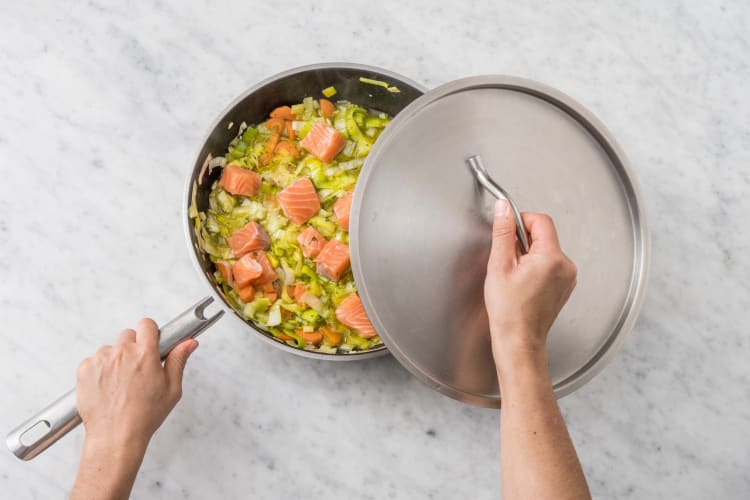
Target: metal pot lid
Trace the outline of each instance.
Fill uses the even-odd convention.
[[[491,353],[487,319],[483,298],[483,285],[490,245],[493,197],[479,187],[465,160],[480,154],[489,175],[512,196],[521,210],[549,213],[555,221],[563,249],[579,267],[577,288],[554,324],[548,338],[549,368],[557,397],[576,390],[603,368],[632,328],[644,294],[650,248],[642,201],[625,157],[604,126],[581,105],[556,90],[528,80],[502,76],[480,76],[451,82],[426,93],[400,112],[378,140],[367,159],[356,188],[352,210],[350,237],[352,266],[361,299],[374,326],[398,362],[431,387],[458,400],[487,407],[500,407],[500,395]]]

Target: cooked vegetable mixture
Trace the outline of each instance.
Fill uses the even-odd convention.
[[[231,142],[224,158],[212,160],[212,165],[223,165],[222,175],[211,188],[208,211],[199,213],[193,203],[190,214],[194,220],[199,243],[216,267],[215,276],[229,300],[241,315],[279,340],[299,348],[332,353],[345,353],[366,350],[382,344],[361,303],[350,267],[348,229],[353,190],[365,159],[377,137],[390,121],[389,117],[345,101],[334,102],[308,97],[298,104],[275,108],[264,123],[239,129],[241,133]],[[323,94],[330,97],[336,91],[329,87]]]

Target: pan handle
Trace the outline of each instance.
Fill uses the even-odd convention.
[[[474,155],[469,157],[465,160],[471,171],[480,185],[493,195],[496,199],[505,200],[509,203],[516,222],[516,232],[518,240],[520,244],[522,253],[525,254],[529,252],[529,246],[527,234],[520,212],[515,203],[507,192],[494,181],[485,168],[479,155]]]
[[[30,461],[82,422],[77,410],[76,397],[76,391],[73,389],[11,431],[7,436],[6,443],[11,452],[20,459]],[[214,301],[212,297],[206,297],[182,313],[160,328],[159,345],[159,350],[162,360],[178,344],[183,340],[196,337],[212,325],[224,314],[223,309],[207,319],[204,314],[205,308]]]

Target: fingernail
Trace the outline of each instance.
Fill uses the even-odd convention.
[[[498,216],[506,216],[509,212],[509,207],[510,209],[508,202],[504,200],[497,200],[495,204],[495,215]]]
[[[189,354],[191,354],[198,348],[199,344],[198,340],[192,339],[189,346],[188,345],[188,350]]]

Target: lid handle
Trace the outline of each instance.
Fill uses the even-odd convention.
[[[512,210],[516,223],[516,231],[518,240],[520,244],[522,253],[525,254],[529,252],[529,246],[527,234],[521,215],[515,203],[507,192],[492,179],[485,168],[479,155],[473,155],[465,159],[466,163],[480,185],[499,200],[506,200],[509,204]]]

